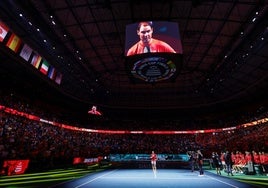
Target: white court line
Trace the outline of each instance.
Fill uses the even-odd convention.
[[[207,175],[205,175],[209,178],[215,180],[222,183],[230,186],[236,188],[240,188],[234,185],[223,181],[216,178],[211,177]]]
[[[105,176],[112,173],[117,170],[119,169],[116,169],[112,171],[104,174],[93,179],[82,184],[75,187],[76,188],[78,188],[92,182]]]
[[[203,178],[198,177],[192,178],[194,177],[184,178],[186,177],[177,178],[179,177],[171,178],[163,178],[158,176],[157,179],[164,180],[194,180],[192,179],[201,180],[207,180],[210,178],[206,178],[202,177]],[[102,179],[151,179],[154,177],[139,177],[141,176],[136,177],[132,176],[134,177],[105,177]]]

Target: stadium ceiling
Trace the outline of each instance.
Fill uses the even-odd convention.
[[[20,1],[3,0],[0,6],[0,15],[3,22],[25,42],[47,59],[51,64],[64,74],[61,85],[49,84],[65,94],[86,103],[106,107],[126,109],[181,109],[232,103],[239,101],[245,103],[258,98],[267,100],[268,74],[268,47],[267,43],[268,11],[267,0],[250,0],[238,1],[224,0],[220,1],[202,0],[132,0],[128,1],[124,0],[35,0]],[[126,25],[134,23],[141,20],[165,21],[176,22],[179,27],[183,51],[183,62],[178,75],[174,81],[169,83],[153,83],[135,84],[130,81],[129,76],[125,69],[125,34]],[[48,78],[46,82],[51,82]]]

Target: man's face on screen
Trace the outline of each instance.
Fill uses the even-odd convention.
[[[138,36],[139,34],[140,39],[145,45],[148,44],[149,44],[149,41],[150,43],[152,37],[153,29],[150,25],[141,25],[140,29],[137,32]]]

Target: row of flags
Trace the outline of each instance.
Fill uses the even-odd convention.
[[[0,22],[0,41],[1,43],[5,43],[5,46],[12,50],[27,62],[29,62],[29,63],[43,74],[58,84],[61,84],[62,78],[63,77],[62,73],[56,70],[53,66],[49,64],[49,62],[32,49],[30,46],[25,43],[15,34],[9,31],[9,29],[1,20]]]

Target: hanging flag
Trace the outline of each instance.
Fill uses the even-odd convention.
[[[12,34],[8,41],[6,45],[8,47],[15,52],[18,52],[20,46],[22,42],[22,41],[17,35],[13,34]]]
[[[42,63],[42,64],[40,68],[40,72],[44,74],[45,75],[47,75],[49,67],[49,64],[45,59]]]
[[[5,38],[9,30],[7,26],[6,27],[4,23],[0,21],[0,42],[2,42]]]
[[[25,43],[20,53],[20,55],[24,60],[29,61],[29,59],[31,55],[33,50],[26,44]]]
[[[48,74],[48,77],[53,80],[55,79],[56,75],[56,69],[52,66],[50,66]]]
[[[62,76],[62,74],[58,72],[56,76],[55,81],[57,84],[61,84],[63,74]]]
[[[42,59],[42,57],[37,54],[34,53],[32,58],[31,63],[36,69],[38,69]]]

